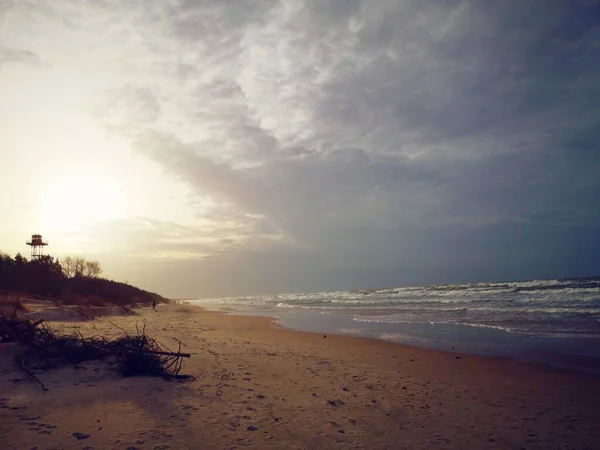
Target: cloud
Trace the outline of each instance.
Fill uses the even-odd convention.
[[[596,45],[583,39],[598,32],[582,10],[554,6],[542,12],[524,5],[513,11],[481,3],[391,2],[374,7],[364,2],[328,2],[313,4],[286,3],[253,9],[253,13],[221,20],[230,10],[223,4],[180,10],[185,19],[172,20],[169,37],[184,49],[196,45],[213,56],[206,63],[206,76],[199,75],[187,103],[185,120],[194,121],[206,134],[201,140],[176,130],[143,129],[135,146],[199,192],[232,203],[241,210],[264,215],[292,237],[326,251],[360,247],[354,236],[341,242],[336,234],[354,232],[364,242],[369,234],[392,230],[397,249],[420,233],[432,233],[447,226],[478,227],[539,221],[584,222],[590,219],[589,205],[580,199],[581,192],[598,192],[599,185],[590,175],[599,163],[571,158],[562,140],[595,126],[599,120],[598,110],[582,99],[599,91],[589,80],[598,65],[589,57]],[[577,188],[568,182],[581,174],[586,181]],[[590,149],[597,140],[597,135],[579,144]],[[195,71],[202,73],[203,63],[197,62]]]
[[[106,91],[106,105],[108,109],[107,113],[115,123],[120,123],[124,120],[130,121],[134,123],[146,123],[153,122],[160,116],[161,112],[160,102],[155,93],[151,89],[127,85]]]
[[[51,68],[51,66],[33,52],[27,49],[10,47],[0,46],[0,69],[3,65],[10,64],[21,64],[27,66],[38,68]]]
[[[593,7],[582,1],[540,5],[531,1],[508,6],[502,2],[370,1],[172,1],[141,7],[105,2],[79,4],[69,25],[73,29],[84,29],[88,20],[106,25],[107,35],[123,37],[115,58],[108,50],[97,63],[110,68],[96,116],[129,141],[132,147],[191,188],[190,202],[205,197],[222,207],[203,214],[212,223],[235,223],[243,232],[218,233],[215,228],[177,229],[177,224],[153,223],[144,239],[175,253],[187,247],[205,258],[219,254],[215,248],[245,241],[234,252],[238,261],[256,258],[264,266],[293,259],[298,251],[321,267],[338,267],[335,278],[392,283],[400,269],[422,282],[410,264],[425,272],[432,266],[432,280],[449,269],[458,279],[490,256],[485,245],[502,255],[486,272],[498,277],[527,252],[546,250],[526,246],[538,228],[558,250],[557,238],[598,223],[599,213],[592,199],[600,197],[598,145],[600,116],[597,54],[600,30]],[[466,250],[462,263],[452,263],[461,248]],[[206,242],[193,237],[200,231],[211,237]],[[164,238],[176,230],[181,237],[174,241]],[[375,264],[385,276],[378,275],[369,266]],[[507,242],[523,251],[506,250]]]
[[[78,239],[87,252],[108,256],[116,253],[135,260],[151,258],[174,260],[199,259],[212,255],[227,255],[242,249],[249,250],[274,243],[283,248],[293,248],[293,243],[285,240],[279,229],[269,225],[262,216],[243,214],[232,211],[225,205],[219,205],[207,214],[210,218],[186,225],[166,220],[160,220],[144,217],[116,219],[100,222],[75,232],[72,236],[72,240]]]

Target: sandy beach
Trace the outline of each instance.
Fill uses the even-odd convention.
[[[136,310],[137,315],[104,317],[91,321],[50,322],[50,326],[89,335],[117,336],[122,333],[115,325],[131,332],[145,321],[149,335],[173,349],[181,339],[183,350],[192,354],[181,372],[196,377],[192,382],[141,377],[121,378],[104,362],[94,362],[37,373],[49,390],[45,392],[12,363],[17,345],[0,343],[0,449],[231,449],[235,448],[290,449],[349,448],[382,449],[600,449],[600,383],[598,379],[523,362],[428,350],[368,339],[297,332],[279,327],[270,318],[227,315],[182,305],[160,305],[158,313],[149,308]]]

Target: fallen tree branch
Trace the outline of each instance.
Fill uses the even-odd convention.
[[[27,373],[29,377],[30,377],[40,385],[44,391],[48,391],[48,390],[44,384],[35,376],[31,370],[27,367],[23,358],[21,355],[18,355],[18,358],[20,361],[22,369]]]
[[[190,353],[172,352],[159,351],[143,350],[144,353],[154,354],[156,355],[173,356],[181,358],[190,358],[191,354]]]
[[[124,336],[111,340],[101,336],[84,337],[80,332],[69,334],[61,334],[46,326],[38,326],[43,322],[30,319],[9,317],[0,313],[0,341],[17,342],[24,346],[23,352],[19,354],[21,367],[46,390],[44,386],[27,367],[28,362],[32,362],[43,367],[56,367],[64,365],[78,365],[86,361],[108,359],[108,363],[115,366],[119,373],[126,377],[137,375],[182,378],[179,374],[183,363],[183,358],[190,358],[192,354],[181,352],[181,341],[178,351],[174,352],[146,334],[146,324],[136,327],[137,334],[128,334],[125,330],[111,322],[111,324],[123,332]]]
[[[116,328],[117,328],[123,332],[128,338],[129,336],[129,334],[122,328],[118,326],[109,320],[108,323],[109,323]]]

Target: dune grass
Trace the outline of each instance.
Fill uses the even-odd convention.
[[[4,294],[0,296],[0,314],[3,314],[5,316],[11,316],[31,312],[31,311],[24,303],[22,298],[18,295]]]

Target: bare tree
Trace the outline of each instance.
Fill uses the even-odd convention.
[[[100,264],[99,261],[93,260],[95,261],[85,261],[84,272],[84,276],[91,278],[95,278],[96,277],[102,273],[102,269]]]
[[[82,257],[78,257],[74,258],[74,272],[75,272],[74,276],[77,277],[83,277],[85,273],[86,260]]]
[[[68,278],[73,278],[75,275],[75,258],[73,258],[69,256],[67,256],[61,261],[61,265],[64,275]]]
[[[81,257],[74,257],[66,256],[61,263],[63,270],[65,276],[69,278],[90,277],[97,277],[102,271],[101,264],[97,261],[89,261]]]

